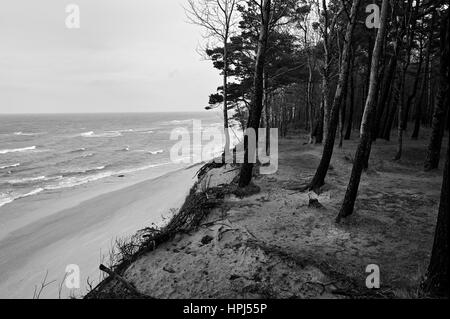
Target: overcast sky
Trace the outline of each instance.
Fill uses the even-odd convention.
[[[0,113],[139,112],[166,111],[202,111],[207,104],[209,96],[220,84],[220,77],[209,61],[202,61],[196,50],[202,39],[199,27],[186,23],[182,0],[43,0],[36,1],[24,0],[0,0]],[[72,2],[80,6],[81,29],[67,29],[65,23],[66,16],[65,7]]]

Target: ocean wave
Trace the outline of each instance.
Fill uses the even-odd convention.
[[[94,156],[96,154],[94,153],[86,153],[88,154],[83,154],[85,155],[81,156],[81,158],[85,158]]]
[[[109,132],[101,133],[96,134],[94,131],[88,131],[90,132],[85,132],[80,134],[79,136],[87,138],[111,138],[118,137],[122,136],[122,133],[118,131],[113,131]]]
[[[85,168],[87,169],[82,168],[74,170],[67,171],[63,171],[62,173],[64,178],[65,177],[76,175],[86,174],[98,171],[104,170],[107,167],[105,166],[97,166],[99,167],[89,168]]]
[[[11,196],[7,196],[9,195],[7,194],[0,193],[0,207],[1,207],[9,203],[13,202],[15,198]]]
[[[36,195],[40,193],[46,189],[43,188],[38,188],[24,194],[8,194],[0,193],[0,207],[1,207],[14,201],[18,199],[19,199],[31,196]]]
[[[17,136],[34,136],[42,134],[43,133],[27,133],[20,131],[18,132],[14,132],[13,134]]]
[[[77,153],[86,151],[86,148],[78,148],[80,149],[73,150],[68,153]]]
[[[14,163],[16,164],[12,164],[3,166],[0,167],[0,170],[3,170],[4,169],[17,167],[21,165],[20,163]]]
[[[112,176],[114,174],[111,172],[104,172],[96,174],[87,176],[79,177],[81,176],[74,176],[65,178],[60,182],[56,184],[52,185],[49,185],[44,188],[47,190],[56,190],[60,189],[69,188],[81,185],[101,179]]]
[[[87,183],[96,181],[105,178],[119,175],[132,173],[152,168],[170,164],[170,162],[166,163],[152,164],[140,167],[120,170],[115,171],[113,170],[106,171],[86,176],[74,176],[65,178],[58,183],[59,184],[49,185],[44,188],[47,190],[56,190],[60,189],[69,188],[82,185]]]
[[[133,129],[120,129],[122,130],[108,131],[106,132],[111,133],[117,133],[115,132],[124,133],[131,133],[136,131]]]
[[[127,174],[137,172],[144,170],[146,170],[152,168],[163,166],[171,164],[171,162],[164,162],[166,163],[151,164],[139,167],[127,169],[122,170],[114,172],[113,175]]]
[[[46,176],[40,176],[36,177],[30,177],[19,179],[11,180],[7,181],[8,184],[15,185],[30,184],[34,182],[50,181],[51,180],[61,179],[63,177],[61,176],[48,177]]]
[[[122,133],[131,133],[146,134],[150,134],[155,132],[151,129],[119,129],[121,130],[107,131],[106,132],[111,134]]]
[[[88,131],[90,132],[85,132],[80,134],[80,136],[85,137],[90,137],[94,135],[94,132],[92,131]]]
[[[150,155],[155,155],[160,154],[164,152],[163,150],[158,150],[156,151],[149,151],[146,153],[152,154]]]
[[[196,120],[194,119],[189,119],[185,120],[173,120],[165,123],[170,124],[175,124],[175,125],[179,124],[183,124],[192,123],[192,121]]]
[[[141,134],[150,134],[154,133],[153,129],[149,128],[146,128],[142,129],[136,129],[135,132]]]
[[[36,150],[36,146],[33,146],[29,147],[14,149],[8,149],[0,150],[0,154],[15,153],[20,152],[24,152],[29,151]]]

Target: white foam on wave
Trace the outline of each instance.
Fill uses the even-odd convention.
[[[118,131],[113,131],[102,133],[100,133],[96,134],[95,132],[91,131],[87,132],[85,132],[80,134],[79,136],[89,138],[111,138],[118,137],[122,136],[122,133]]]
[[[86,151],[86,148],[81,148],[77,149],[70,151],[70,153],[75,153],[82,152]]]
[[[92,131],[88,131],[90,132],[85,132],[80,134],[80,136],[85,137],[89,137],[95,134],[94,133],[93,131]]]
[[[74,187],[98,180],[104,178],[111,176],[112,176],[111,172],[104,172],[93,175],[90,175],[81,177],[79,176],[67,177],[57,184],[49,185],[44,188],[47,190],[55,190]]]
[[[135,133],[144,134],[150,134],[154,133],[153,129],[151,128],[138,128],[140,129],[135,129],[134,131]]]
[[[156,151],[148,151],[149,154],[154,155],[160,154],[164,152],[163,150],[158,150]]]
[[[17,167],[21,165],[20,163],[14,163],[16,164],[12,164],[3,166],[0,167],[0,170],[3,170],[4,169]]]
[[[15,198],[18,199],[30,196],[36,195],[40,193],[46,189],[43,188],[38,188],[28,193],[21,195]]]
[[[74,170],[65,170],[61,172],[65,175],[69,175],[84,174],[90,172],[92,172],[102,170],[106,168],[106,166],[97,166],[99,167],[87,168],[82,168]]]
[[[117,133],[115,132],[124,133],[131,133],[135,131],[134,129],[120,129],[122,130],[108,131],[108,133]]]
[[[95,153],[90,153],[86,154],[84,154],[84,155],[80,157],[84,158],[91,157],[95,155]]]
[[[35,150],[36,150],[36,146],[33,146],[29,147],[13,149],[8,149],[0,150],[0,154],[6,154],[10,153],[25,152]]]
[[[37,177],[31,177],[13,180],[10,180],[6,183],[13,185],[17,185],[30,183],[44,181],[49,181],[58,179],[62,179],[62,176],[46,177],[48,176],[39,176]]]
[[[11,196],[8,196],[8,194],[0,193],[0,207],[1,207],[9,203],[13,202],[15,198]]]
[[[56,190],[60,189],[69,188],[82,185],[87,183],[96,181],[105,178],[117,175],[126,174],[132,173],[148,169],[161,166],[171,164],[169,163],[152,164],[136,168],[125,169],[116,171],[111,170],[102,172],[96,174],[85,176],[76,176],[65,178],[57,184],[51,185],[45,187],[46,190]]]
[[[173,120],[165,123],[170,124],[175,124],[173,125],[182,124],[186,124],[191,123],[196,119],[189,119],[185,120]]]
[[[36,195],[40,193],[46,189],[43,188],[38,188],[24,194],[10,194],[0,193],[0,207],[1,207],[7,204],[11,203],[16,200],[19,199],[31,196]]]
[[[42,134],[43,133],[27,133],[20,131],[18,132],[14,132],[13,134],[17,136],[34,136]]]

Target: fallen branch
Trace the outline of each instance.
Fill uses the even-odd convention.
[[[127,281],[121,276],[116,273],[107,267],[102,264],[99,267],[100,270],[106,272],[107,274],[121,282],[125,287],[133,293],[139,296],[152,299],[156,299],[155,298],[148,296],[139,292],[132,284]]]

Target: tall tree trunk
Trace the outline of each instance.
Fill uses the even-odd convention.
[[[269,156],[270,154],[270,130],[271,126],[270,121],[270,112],[271,112],[268,99],[268,76],[267,72],[264,72],[264,80],[263,87],[264,93],[263,97],[264,97],[263,101],[265,112],[265,118],[266,138],[265,144],[266,148],[266,155]]]
[[[373,116],[375,112],[375,101],[377,89],[379,61],[383,43],[386,33],[388,14],[389,0],[383,0],[380,21],[380,28],[378,32],[372,57],[369,92],[367,98],[361,128],[361,135],[360,142],[357,149],[353,164],[353,168],[348,186],[341,209],[337,218],[337,222],[353,213],[354,205],[357,195],[365,157],[370,147],[372,141],[371,136],[372,130],[371,125],[373,120]]]
[[[449,272],[450,268],[449,251],[450,253],[450,236],[449,232],[450,218],[450,192],[449,188],[450,180],[449,174],[450,156],[450,139],[449,139],[441,193],[440,204],[436,227],[433,247],[430,262],[425,279],[421,286],[422,292],[433,297],[444,297],[448,298],[450,294]]]
[[[316,192],[319,192],[320,187],[324,185],[334,148],[339,112],[342,101],[343,91],[348,80],[350,58],[350,49],[352,44],[353,34],[357,16],[357,10],[361,0],[353,0],[351,11],[350,20],[347,25],[343,50],[342,57],[343,64],[340,69],[341,69],[337,86],[331,110],[330,119],[324,145],[322,157],[314,177],[307,188]]]
[[[324,19],[323,37],[324,57],[324,67],[322,73],[322,85],[323,107],[323,136],[327,136],[328,129],[328,125],[330,121],[330,117],[331,109],[329,102],[330,88],[330,48],[328,35],[329,19],[327,5],[326,0],[322,0],[322,7]]]
[[[425,68],[424,72],[422,76],[420,94],[419,99],[415,100],[414,129],[411,137],[414,141],[418,139],[422,118],[422,104],[424,100],[426,88],[427,80],[429,69],[431,47],[433,36],[433,29],[432,27],[435,15],[433,14],[430,30],[428,38],[427,51],[425,61]]]
[[[224,62],[223,81],[223,103],[224,103],[223,107],[224,129],[225,136],[224,155],[224,159],[230,158],[230,136],[229,132],[228,109],[228,52],[227,43],[228,35],[226,35],[224,42],[224,54],[223,58]]]
[[[414,123],[414,128],[411,137],[412,140],[418,140],[420,129],[422,118],[422,104],[424,100],[425,93],[425,89],[424,84],[425,86],[426,80],[422,79],[423,83],[421,87],[422,87],[420,91],[420,95],[415,104]]]
[[[408,2],[408,11],[412,20],[409,28],[408,29],[408,34],[407,57],[407,65],[409,66],[411,62],[411,51],[414,44],[414,40],[415,36],[417,23],[418,19],[415,18],[418,14],[419,7],[421,6],[421,0],[416,0],[413,9],[413,1]],[[404,132],[405,130],[406,132],[408,123],[411,105],[413,100],[415,99],[418,83],[418,79],[420,78],[420,74],[423,61],[423,49],[422,42],[420,39],[419,65],[413,86],[412,93],[407,98],[403,114],[402,123]]]
[[[391,86],[389,95],[390,94],[392,98],[390,98],[391,101],[389,110],[387,114],[386,122],[385,127],[383,131],[383,137],[386,141],[390,141],[391,129],[392,129],[395,118],[398,108],[399,101],[400,95],[400,88],[401,82],[398,78],[397,81]]]
[[[269,29],[271,6],[271,0],[263,0],[261,10],[261,23],[259,36],[258,47],[256,58],[254,80],[254,91],[253,104],[250,110],[248,125],[248,128],[255,130],[256,136],[256,144],[258,139],[258,131],[263,103],[263,96],[264,92],[263,88],[264,76],[264,69],[265,63]],[[242,166],[240,172],[239,187],[245,187],[250,184],[252,177],[254,163],[249,162],[249,155],[248,138],[246,135],[244,139],[245,150],[245,154],[244,156],[245,162]]]
[[[354,61],[352,58],[352,64],[350,75],[350,83],[349,102],[350,109],[349,110],[349,114],[346,131],[344,138],[345,140],[349,140],[351,138],[351,134],[353,126],[354,108],[354,71],[353,73],[354,65]]]
[[[339,116],[339,142],[338,147],[341,148],[343,147],[344,133],[345,128],[346,108],[346,99],[347,97],[345,93],[344,92],[343,103],[341,104],[341,108]],[[347,92],[347,87],[343,90],[346,92]]]
[[[321,126],[323,130],[322,136],[327,136],[328,124],[330,120],[330,116],[329,99],[328,101],[329,93],[329,84],[328,75],[323,75],[322,83],[322,87],[323,105],[323,123]],[[323,71],[325,74],[325,72],[329,73],[327,71]]]
[[[403,118],[405,130],[407,129],[407,125],[409,118],[411,107],[415,103],[420,77],[421,79],[420,75],[422,71],[423,58],[422,51],[422,47],[420,50],[419,56],[419,60],[412,90],[411,94],[408,97],[406,105],[405,113]]]
[[[319,111],[317,112],[315,124],[314,125],[313,136],[315,139],[315,144],[321,144],[323,140],[323,133],[324,113],[324,105],[323,96],[320,104]]]
[[[449,29],[448,31],[449,23],[448,13],[443,17],[441,23],[441,32],[440,36],[441,48],[439,84],[438,94],[436,99],[432,123],[432,130],[431,137],[428,148],[426,160],[424,166],[426,171],[438,168],[440,157],[440,153],[445,126],[445,121],[448,105],[445,104],[446,97],[449,86],[448,80],[449,54]]]
[[[310,58],[308,55],[308,68],[309,74],[308,78],[307,91],[307,107],[309,126],[309,130],[310,134],[309,144],[312,144],[313,140],[314,128],[313,111],[312,100],[311,102],[312,90],[312,85],[313,73]]]
[[[399,93],[400,97],[399,96],[400,102],[398,108],[398,125],[397,130],[398,128],[397,135],[397,151],[394,160],[400,160],[402,155],[403,145],[403,139],[404,123],[403,118],[404,120],[404,96],[406,76],[406,72],[407,68],[403,67],[401,72],[400,85]]]
[[[390,101],[389,102],[389,97],[391,90],[392,83],[395,77],[395,73],[397,66],[397,62],[400,49],[398,37],[395,37],[393,45],[393,55],[390,57],[387,70],[384,75],[381,87],[381,95],[378,101],[377,109],[376,118],[374,126],[374,131],[377,132],[377,136],[373,136],[374,140],[382,135],[384,131],[381,127],[381,122],[382,116],[386,111],[386,118],[388,118],[389,110],[388,106]],[[385,130],[385,124],[384,127]]]
[[[349,75],[348,75],[343,88],[343,92],[342,101],[339,114],[339,142],[338,147],[342,149],[344,137],[345,122],[348,91],[348,79]],[[350,61],[350,65],[353,63],[351,61],[353,57],[352,57],[351,50],[350,49],[350,58],[349,56]],[[339,60],[341,61],[342,64],[342,59],[341,55]],[[349,65],[349,67],[350,71],[351,69]]]

